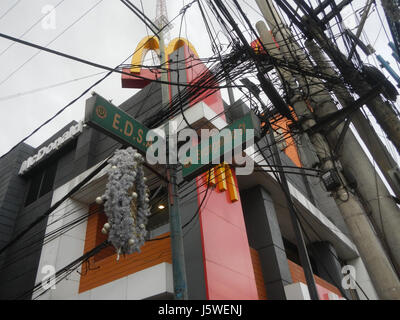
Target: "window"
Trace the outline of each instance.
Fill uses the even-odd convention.
[[[57,169],[57,162],[56,162],[52,164],[45,170],[43,174],[43,178],[40,192],[39,197],[40,197],[46,194],[52,190],[55,177]]]
[[[35,201],[38,197],[39,192],[41,184],[42,178],[42,172],[37,172],[31,179],[31,180],[28,193],[26,200],[25,205],[26,206]]]
[[[301,263],[299,254],[297,246],[289,241],[287,239],[283,238],[283,242],[285,249],[286,255],[289,260],[301,266],[302,265]],[[313,257],[309,253],[309,258],[310,262],[314,275],[319,276],[320,276],[320,274],[318,270],[316,262]]]
[[[288,259],[295,263],[299,265],[301,265],[298,251],[297,246],[289,241],[287,239],[283,238],[283,242],[287,258]]]
[[[34,174],[31,179],[28,193],[25,202],[25,206],[27,206],[35,201],[52,190],[57,169],[57,162],[52,162],[51,164],[45,167]]]

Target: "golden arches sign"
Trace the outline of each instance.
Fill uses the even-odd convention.
[[[239,196],[236,183],[230,167],[228,163],[223,163],[211,169],[206,173],[204,177],[205,183],[211,186],[216,186],[220,192],[228,190],[231,202],[239,201]]]
[[[132,58],[132,68],[130,69],[131,73],[140,73],[144,58],[148,52],[148,51],[153,50],[159,54],[160,50],[158,37],[154,36],[147,36],[141,40],[141,41],[138,45]],[[181,38],[174,38],[168,45],[165,50],[167,57],[176,50],[182,47],[186,44],[193,53],[198,57],[197,52],[191,43],[187,39]]]

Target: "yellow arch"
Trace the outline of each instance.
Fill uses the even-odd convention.
[[[133,73],[140,73],[141,67],[140,67],[143,63],[144,58],[149,50],[156,51],[159,55],[159,39],[155,36],[148,36],[143,38],[138,45],[132,58],[132,62],[131,63],[133,66],[130,71]],[[186,44],[195,55],[198,58],[198,54],[194,47],[187,39],[181,38],[175,38],[170,42],[165,50],[167,56],[171,54],[176,50],[180,48]]]
[[[173,53],[176,50],[180,48],[186,44],[189,48],[196,56],[197,57],[199,57],[197,52],[194,47],[187,39],[177,37],[179,38],[176,38],[171,41],[166,49],[167,56]]]
[[[151,50],[156,51],[159,55],[159,41],[157,37],[153,36],[148,36],[144,38],[143,38],[138,45],[132,58],[132,62],[130,63],[134,66],[130,69],[131,73],[140,73],[141,67],[140,67],[143,63],[144,58],[149,50]]]

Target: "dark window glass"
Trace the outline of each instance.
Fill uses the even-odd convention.
[[[293,262],[299,265],[301,265],[298,252],[296,245],[295,245],[287,240],[288,239],[283,238],[283,242],[287,258]]]
[[[42,183],[39,196],[40,197],[44,195],[52,190],[56,173],[57,167],[57,162],[54,162],[44,171]]]
[[[25,206],[30,204],[52,190],[57,169],[57,163],[56,161],[47,166],[43,170],[39,171],[32,176],[27,197],[25,202]]]
[[[311,256],[309,256],[310,261],[311,265],[314,275],[321,277],[321,275],[318,268],[316,263],[313,257]],[[331,279],[327,280],[329,279],[323,279],[329,282],[333,281]]]
[[[38,197],[39,192],[42,180],[43,173],[42,172],[38,172],[33,176],[31,180],[27,197],[25,203],[26,206],[35,201]]]

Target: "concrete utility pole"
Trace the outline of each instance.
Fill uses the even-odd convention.
[[[188,298],[186,274],[184,255],[183,236],[181,218],[179,211],[179,190],[178,190],[176,174],[177,170],[177,165],[167,165],[167,169],[169,174],[169,180],[170,182],[168,187],[169,193],[169,219],[171,243],[173,273],[174,293],[176,300],[187,300]],[[161,83],[162,104],[165,105],[169,103],[169,85],[167,84],[168,80],[168,68],[164,38],[164,30],[159,33],[160,62],[161,66],[167,70],[161,72],[161,80],[165,83]],[[160,30],[165,26],[166,14],[166,9],[165,0],[158,0],[158,8],[161,12],[157,19],[159,21],[158,26]],[[167,126],[166,135],[168,137],[169,126]]]
[[[346,180],[342,173],[336,168],[341,164],[336,164],[331,157],[332,152],[326,138],[317,132],[310,136],[310,140],[314,146],[321,165],[321,169],[325,172],[339,175],[340,178],[337,185],[332,191],[335,201],[346,223],[356,245],[365,263],[375,287],[379,295],[383,299],[400,299],[400,283],[377,237],[372,228],[361,204],[355,196],[346,189]],[[270,54],[276,57],[285,56],[285,58],[292,62],[297,62],[292,54],[296,52],[290,30],[284,25],[275,9],[272,1],[256,0],[259,7],[269,25],[274,32],[274,36],[280,45],[281,50],[277,49],[272,38],[270,33],[263,22],[257,23],[257,29],[263,42]],[[298,88],[291,100],[291,104],[300,120],[303,128],[306,131],[317,124],[310,110],[304,101],[302,93]],[[282,72],[283,80],[292,82],[293,76],[287,72]],[[304,80],[300,77],[296,79],[300,84],[304,84]]]
[[[354,126],[366,146],[373,157],[396,196],[400,199],[400,187],[390,174],[390,171],[395,170],[397,166],[397,164],[381,140],[372,126],[368,121],[360,110],[356,110],[353,114],[351,119]],[[321,49],[312,41],[308,41],[304,42],[307,49],[314,60],[314,61],[318,62],[318,66],[323,72],[325,74],[332,77],[339,78],[339,76],[334,69]],[[329,84],[330,88],[334,93],[339,102],[343,107],[350,106],[355,102],[355,100],[343,84],[337,83],[333,84]]]
[[[348,130],[343,139],[341,147],[342,152],[338,155],[345,168],[351,171],[356,178],[357,182],[357,189],[365,202],[367,203],[372,214],[372,218],[383,242],[387,242],[397,270],[400,265],[400,211],[392,197],[359,143],[351,130]],[[322,117],[337,111],[338,109],[332,100],[330,94],[320,83],[318,79],[319,84],[310,84],[310,98],[314,103],[316,117]],[[384,146],[376,140],[374,146],[367,138],[372,136],[371,127],[367,137],[363,136],[365,123],[367,121],[359,110],[352,118],[356,124],[356,130],[359,126],[361,130],[361,136],[369,149],[373,156],[379,155],[377,162],[385,175],[385,165],[394,160],[385,153]],[[323,68],[325,72],[331,75],[335,75],[334,70],[328,66],[326,58],[318,47],[313,41],[307,40],[305,44],[307,49],[314,60],[318,62],[318,66]],[[344,126],[343,122],[327,136],[333,146],[337,144]],[[340,100],[346,99],[341,102],[343,107],[348,107],[352,98],[348,91],[340,90]],[[385,176],[389,176],[389,183],[393,182],[387,171]]]
[[[371,85],[367,83],[361,74],[347,59],[327,37],[316,22],[305,17],[304,22],[307,26],[308,30],[322,49],[330,58],[335,64],[344,78],[353,88],[360,97],[365,95],[372,90]],[[387,136],[394,145],[400,154],[400,121],[394,109],[383,101],[381,97],[377,97],[372,99],[366,104],[373,115]]]

